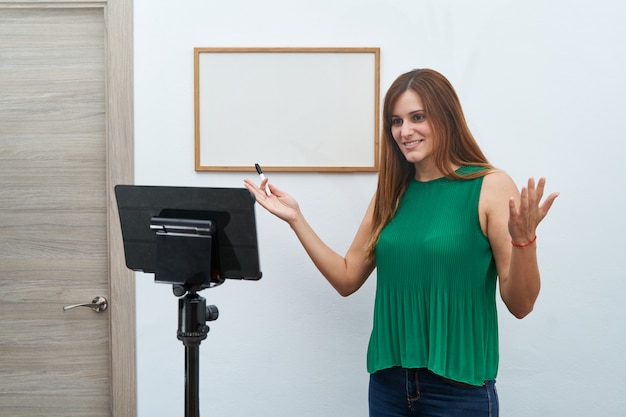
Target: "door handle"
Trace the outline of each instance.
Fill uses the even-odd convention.
[[[93,299],[91,303],[76,304],[72,305],[64,306],[63,309],[65,311],[78,307],[87,307],[93,310],[98,313],[105,311],[108,307],[108,300],[104,297],[98,296]]]

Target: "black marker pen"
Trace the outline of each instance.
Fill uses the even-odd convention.
[[[266,178],[259,164],[257,163],[255,163],[255,167],[257,172],[262,180],[263,180]],[[265,191],[268,196],[272,194],[271,193],[269,187],[266,182]]]

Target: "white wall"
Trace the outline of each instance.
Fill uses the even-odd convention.
[[[135,0],[135,156],[137,184],[241,187],[245,173],[195,173],[193,162],[193,47],[207,46],[380,46],[382,93],[399,73],[418,67],[431,67],[444,73],[457,88],[472,129],[490,160],[508,171],[520,186],[529,175],[548,177],[548,190],[562,192],[545,223],[540,226],[538,242],[544,287],[533,314],[519,322],[501,308],[501,365],[498,379],[502,416],[623,416],[626,409],[626,332],[625,177],[622,163],[626,150],[624,123],[626,111],[626,3],[620,0],[477,1],[271,0],[189,1]],[[200,293],[222,313],[201,346],[201,415],[226,417],[367,416],[366,346],[370,329],[375,277],[358,293],[346,299],[339,297],[315,270],[288,227],[262,210],[256,212],[264,278],[258,282],[231,282]],[[168,285],[154,284],[152,275],[137,275],[138,376],[139,417],[184,415],[184,346],[177,339],[177,302]],[[339,252],[346,251],[377,182],[375,174],[279,174],[270,175],[273,182],[295,195],[317,231]],[[255,134],[255,126],[246,125],[246,113],[255,111],[242,105],[241,122],[224,141]]]

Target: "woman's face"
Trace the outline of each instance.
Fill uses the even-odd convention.
[[[415,164],[422,163],[429,160],[432,157],[434,148],[432,127],[425,113],[421,99],[417,93],[411,90],[407,90],[399,96],[395,104],[392,109],[391,120],[391,132],[394,139],[407,160]]]

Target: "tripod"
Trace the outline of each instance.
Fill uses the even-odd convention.
[[[205,322],[217,320],[219,312],[216,306],[212,305],[206,306],[206,299],[197,294],[198,289],[194,288],[188,289],[181,285],[173,285],[173,293],[178,296],[185,294],[184,297],[179,298],[179,312],[177,338],[182,341],[185,347],[185,417],[199,417],[199,347],[202,340],[206,339],[209,329]]]
[[[127,267],[133,270],[155,274],[155,282],[173,285],[173,294],[179,298],[179,318],[177,337],[185,345],[185,393],[186,417],[199,417],[199,346],[209,332],[206,322],[218,319],[219,312],[215,306],[206,306],[206,300],[197,292],[222,284],[227,279],[259,280],[262,276],[259,264],[254,205],[255,198],[245,188],[210,188],[115,185],[115,191],[119,212]]]

